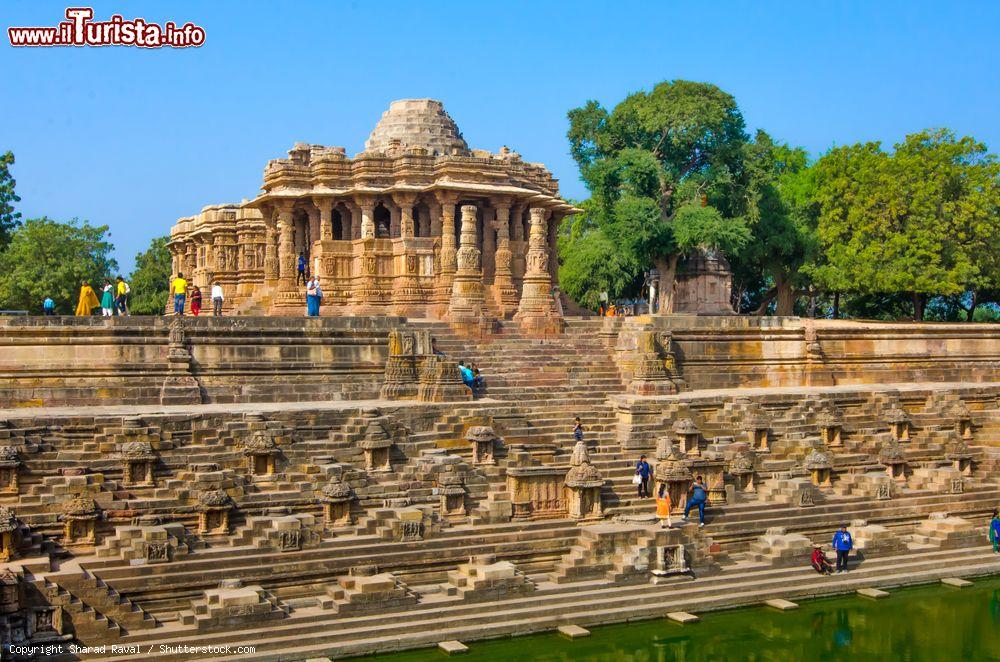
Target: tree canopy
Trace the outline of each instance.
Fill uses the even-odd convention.
[[[14,209],[14,203],[20,202],[20,197],[16,194],[15,189],[16,182],[10,172],[10,166],[16,162],[12,151],[8,151],[0,156],[0,251],[4,250],[10,242],[11,234],[19,225],[21,214]]]
[[[106,279],[111,279],[118,266],[111,256],[113,246],[108,240],[108,226],[95,226],[75,220],[64,224],[45,217],[26,220],[14,233],[7,249],[0,253],[0,308],[28,310],[35,314],[40,313],[43,300],[49,296],[55,301],[57,313],[68,314],[74,312],[82,280],[88,280],[97,291]]]
[[[135,314],[162,314],[166,307],[169,291],[169,283],[171,275],[171,255],[166,247],[169,237],[157,237],[152,240],[148,249],[136,255],[135,268],[129,279],[131,290],[130,313]]]
[[[563,242],[562,258],[566,273],[573,276],[560,282],[569,294],[582,301],[591,300],[599,290],[614,291],[628,281],[622,294],[635,294],[638,273],[656,264],[667,284],[661,288],[661,310],[669,310],[672,304],[672,282],[679,256],[700,249],[717,248],[725,252],[737,251],[750,240],[750,228],[756,216],[743,156],[747,138],[744,121],[733,97],[711,84],[679,80],[659,83],[649,92],[632,93],[609,112],[594,100],[568,112],[570,150],[592,195],[587,210],[587,228]],[[587,268],[595,259],[594,247],[582,248],[577,244],[585,238],[599,248],[613,245],[620,255],[614,257],[624,269],[616,268],[611,276],[592,272]],[[589,278],[574,277],[589,273]]]

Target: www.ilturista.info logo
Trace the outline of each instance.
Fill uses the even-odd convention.
[[[92,21],[94,13],[91,7],[72,7],[65,10],[66,20],[53,27],[8,27],[8,34],[11,45],[17,47],[88,46],[132,46],[146,48],[181,48],[201,46],[205,41],[205,29],[190,22],[179,27],[173,22],[167,22],[163,25],[148,22],[141,18],[127,20],[116,14],[106,21]]]

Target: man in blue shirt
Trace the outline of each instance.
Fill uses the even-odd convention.
[[[649,480],[651,473],[651,468],[647,461],[645,455],[641,455],[637,464],[635,473],[641,478],[641,482],[638,483],[638,497],[650,497],[649,486]]]
[[[705,508],[707,501],[707,489],[704,484],[702,476],[698,475],[694,483],[689,490],[689,494],[686,505],[683,519],[687,522],[689,513],[692,507],[697,507],[699,512],[699,527],[704,527],[705,523],[704,516]]]
[[[49,316],[54,315],[55,304],[51,297],[46,297],[43,302],[43,309],[44,315]]]
[[[304,252],[300,252],[298,259],[297,266],[296,284],[299,284],[299,280],[301,277],[301,282],[304,286],[306,283],[306,275],[307,261]]]
[[[832,545],[837,555],[836,569],[838,573],[848,571],[848,557],[850,552],[853,547],[853,539],[847,529],[847,525],[842,525],[840,529],[833,535]]]
[[[463,383],[472,390],[474,390],[474,377],[473,373],[471,369],[465,366],[464,361],[459,361],[459,369],[461,373]]]

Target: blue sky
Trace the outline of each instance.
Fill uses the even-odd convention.
[[[110,226],[123,273],[152,237],[165,234],[177,217],[197,212],[204,205],[254,197],[268,159],[282,157],[295,141],[341,145],[356,154],[390,100],[409,97],[439,97],[473,147],[494,150],[506,143],[530,160],[545,162],[560,180],[564,196],[586,196],[566,144],[566,111],[592,97],[611,107],[628,93],[674,77],[713,82],[737,97],[750,129],[761,128],[816,155],[834,145],[867,140],[898,141],[907,133],[933,126],[947,126],[985,141],[994,152],[1000,148],[997,111],[1000,106],[1000,2],[979,2],[588,2],[396,2],[389,0],[346,2],[93,2],[97,20],[116,13],[162,23],[191,21],[206,28],[206,45],[196,49],[76,48],[12,49],[6,39],[6,26],[57,24],[67,4],[35,0],[0,0],[0,151],[14,150],[21,212],[27,217],[82,218]]]

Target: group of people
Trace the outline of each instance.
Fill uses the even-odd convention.
[[[131,290],[129,284],[119,275],[114,282],[107,280],[102,289],[102,294],[99,299],[89,281],[83,280],[75,312],[75,316],[89,316],[99,307],[103,317],[129,316],[128,299]],[[43,313],[48,316],[55,314],[55,301],[50,297],[46,297],[43,302]]]
[[[189,283],[181,272],[171,281],[170,294],[173,299],[173,311],[176,316],[184,316],[185,306],[188,305],[193,316],[199,316],[202,309],[203,297],[201,289],[196,285]],[[210,293],[214,316],[221,316],[224,302],[224,290],[218,282],[213,282]]]
[[[479,369],[474,362],[471,366],[466,366],[464,360],[460,360],[458,365],[462,378],[463,383],[475,394],[480,390],[483,385],[483,379]]]
[[[701,475],[697,475],[693,483],[689,486],[683,518],[684,521],[688,521],[691,509],[697,509],[699,517],[699,527],[703,527],[705,523],[705,509],[708,503],[708,490]],[[636,464],[633,482],[637,487],[637,497],[642,498],[647,498],[651,496],[649,485],[654,471],[643,453]],[[661,520],[661,525],[666,527],[672,526],[671,517],[672,503],[671,496],[668,492],[666,483],[660,483],[656,497],[658,516]]]

